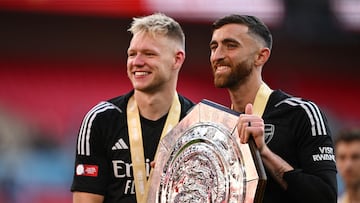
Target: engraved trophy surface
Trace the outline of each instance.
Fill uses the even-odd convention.
[[[262,198],[263,189],[266,179],[262,163],[258,156],[254,153],[256,149],[248,144],[240,144],[237,132],[236,126],[238,114],[223,106],[206,100],[203,100],[193,108],[189,114],[160,141],[157,153],[155,158],[156,164],[149,178],[149,185],[148,189],[147,202],[168,203],[206,203],[239,202],[243,203],[260,202]]]

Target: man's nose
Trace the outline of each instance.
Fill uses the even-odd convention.
[[[133,65],[138,66],[143,66],[144,64],[144,59],[142,55],[143,54],[137,54],[137,55],[133,57],[132,61]]]
[[[218,47],[211,52],[211,60],[214,61],[219,60],[224,58],[224,52],[221,46]]]

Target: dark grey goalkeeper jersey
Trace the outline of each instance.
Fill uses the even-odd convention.
[[[136,202],[133,173],[132,168],[127,124],[126,107],[129,99],[133,94],[133,90],[127,94],[98,104],[89,111],[84,118],[80,129],[77,142],[74,175],[71,191],[78,191],[104,195],[106,203],[127,203]],[[147,174],[150,170],[150,163],[154,158],[156,150],[167,116],[167,114],[155,122],[141,117],[141,123],[143,138],[145,162]],[[179,99],[181,106],[181,115],[181,120],[194,105],[191,101],[179,94]]]
[[[270,149],[294,167],[294,171],[287,172],[284,177],[288,184],[288,188],[285,192],[271,177],[267,171],[268,179],[265,192],[264,203],[323,203],[336,202],[337,196],[336,168],[332,138],[326,118],[317,105],[310,101],[290,96],[279,90],[272,92],[263,115],[265,126],[266,141]]]

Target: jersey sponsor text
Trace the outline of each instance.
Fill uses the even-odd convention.
[[[113,163],[113,167],[114,177],[117,178],[127,178],[124,191],[124,194],[135,194],[135,184],[133,178],[132,168],[132,164],[130,163],[126,163],[125,161],[121,160],[113,160],[112,163]],[[146,159],[145,165],[146,171],[146,176],[149,177],[150,172],[151,168],[150,163],[150,159]]]
[[[335,163],[335,156],[333,152],[334,152],[333,148],[331,147],[319,147],[320,154],[316,154],[312,155],[313,159],[313,161],[334,161]]]

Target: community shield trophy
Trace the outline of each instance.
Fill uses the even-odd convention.
[[[157,153],[155,158],[156,162],[155,166],[149,178],[149,182],[148,193],[146,202],[167,203],[220,203],[227,202],[246,203],[261,202],[266,182],[266,177],[260,157],[252,139],[248,144],[240,144],[236,127],[239,114],[219,104],[207,100],[203,100],[193,108],[189,114],[160,141]]]

